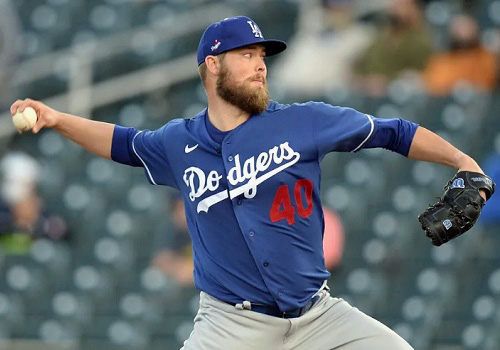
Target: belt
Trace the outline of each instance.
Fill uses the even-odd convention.
[[[274,306],[269,306],[260,304],[252,303],[248,301],[244,301],[238,304],[230,303],[232,305],[241,310],[245,309],[264,314],[277,317],[284,318],[294,318],[299,317],[303,315],[311,309],[314,304],[318,301],[320,297],[319,293],[324,289],[328,291],[330,290],[326,283],[328,281],[324,281],[323,285],[321,287],[311,299],[303,307],[291,310],[285,311],[281,311],[278,307]]]
[[[277,307],[273,306],[269,306],[257,304],[251,304],[250,310],[256,312],[272,316],[283,318],[294,318],[299,317],[303,315],[310,310],[315,303],[319,300],[319,296],[315,296],[306,304],[303,307],[291,310],[286,311],[282,311]]]

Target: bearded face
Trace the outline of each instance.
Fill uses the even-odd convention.
[[[259,114],[265,111],[268,105],[270,100],[268,88],[265,79],[262,75],[257,74],[241,82],[236,81],[223,60],[220,61],[221,66],[218,78],[216,84],[217,95],[230,104],[251,115]],[[262,83],[257,86],[252,86],[258,84],[253,84],[251,83],[257,79],[262,80]]]

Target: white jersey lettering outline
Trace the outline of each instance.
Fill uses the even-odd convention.
[[[288,141],[270,149],[269,151],[260,153],[257,157],[253,156],[241,163],[239,154],[234,156],[234,165],[228,172],[227,179],[230,184],[235,186],[247,180],[246,184],[228,191],[224,190],[207,197],[199,202],[197,208],[197,212],[208,212],[209,208],[223,200],[229,198],[233,199],[242,194],[247,198],[254,198],[257,193],[257,186],[268,179],[298,162],[300,158],[300,153],[296,152],[290,147]],[[215,170],[210,171],[207,177],[204,171],[196,167],[190,167],[185,170],[183,178],[185,183],[190,189],[189,198],[194,201],[208,191],[213,192],[219,187],[220,180],[223,176],[218,174]],[[260,176],[257,174],[265,172],[273,163],[281,166]],[[280,165],[283,161],[287,161],[284,164]]]

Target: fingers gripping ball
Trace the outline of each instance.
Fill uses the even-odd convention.
[[[31,107],[26,107],[23,112],[17,111],[12,120],[14,125],[19,132],[27,131],[32,129],[35,125],[37,121],[37,115],[35,110]]]
[[[460,235],[472,228],[478,218],[485,203],[484,199],[480,196],[480,190],[484,190],[486,194],[487,199],[494,193],[495,185],[490,177],[476,172],[461,171],[457,173],[453,179],[445,186],[446,191],[441,199],[435,204],[426,209],[418,218],[425,233],[432,240],[432,244],[439,246]]]

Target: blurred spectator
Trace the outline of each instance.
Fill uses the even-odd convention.
[[[323,242],[323,246],[326,266],[329,271],[336,269],[340,264],[342,259],[344,247],[344,229],[340,217],[332,210],[323,205],[325,225]]]
[[[458,15],[451,22],[449,30],[450,34],[450,43],[448,51],[431,56],[429,63],[424,73],[424,80],[429,93],[435,95],[449,95],[456,84],[462,82],[467,83],[480,90],[487,91],[493,90],[497,81],[498,69],[496,56],[482,45],[480,41],[478,25],[473,17],[465,15]]]
[[[289,48],[283,54],[280,61],[274,66],[272,72],[274,76],[269,80],[276,83],[288,93],[303,98],[311,98],[324,94],[325,87],[344,88],[349,87],[352,76],[352,63],[355,59],[367,46],[373,34],[373,30],[371,26],[356,19],[361,10],[360,1],[342,0],[322,0],[321,5],[315,6],[309,1],[303,3],[301,14],[303,18],[295,36],[289,43]]]
[[[388,83],[393,79],[403,77],[416,78],[418,73],[424,68],[432,49],[430,35],[422,14],[418,0],[391,0],[388,12],[388,21],[378,32],[366,51],[360,57],[356,63],[355,68],[358,78],[357,84],[360,90],[371,96],[381,96],[385,95]]]
[[[12,65],[17,59],[18,54],[17,50],[18,42],[17,40],[22,36],[20,28],[18,16],[12,7],[10,0],[0,0],[0,108],[5,107],[11,102],[14,95],[10,82],[12,70]]]
[[[0,248],[7,253],[22,254],[28,252],[31,245],[32,240],[41,237],[58,240],[67,238],[67,230],[65,222],[61,217],[49,214],[44,211],[42,201],[37,190],[37,186],[40,170],[38,163],[31,157],[22,153],[11,153],[3,158],[0,164],[0,168],[2,173],[0,210]]]
[[[161,234],[163,239],[161,248],[154,258],[152,264],[159,269],[166,275],[172,278],[179,284],[183,286],[194,286],[193,273],[194,266],[193,261],[191,239],[188,231],[184,208],[182,197],[176,195],[171,204],[171,214],[172,224],[167,230],[168,232],[163,231]]]

